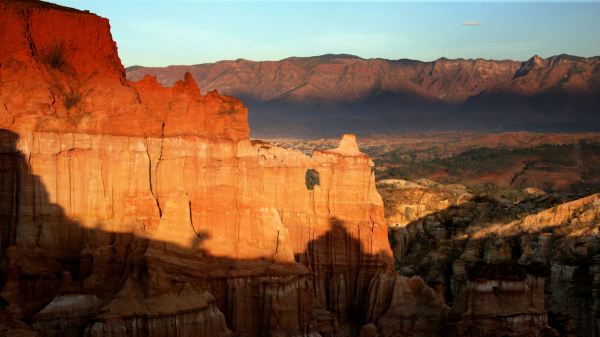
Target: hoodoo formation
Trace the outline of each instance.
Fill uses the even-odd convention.
[[[390,179],[378,183],[386,204],[387,220],[393,222],[390,232],[397,271],[406,276],[417,274],[436,289],[452,307],[447,317],[446,336],[597,336],[600,319],[598,308],[599,299],[600,251],[599,221],[600,217],[600,194],[595,194],[561,204],[556,196],[536,192],[527,198],[515,203],[469,194],[459,185],[440,185],[424,179],[413,183]],[[437,206],[450,203],[442,209]]]
[[[359,151],[353,136],[345,136],[339,149],[316,151],[311,155],[249,140],[246,108],[238,99],[212,92],[203,95],[189,74],[167,89],[150,76],[135,82],[127,81],[106,18],[40,1],[0,1],[0,153],[1,289],[0,332],[12,336],[344,336],[405,335],[428,336],[438,334],[449,308],[419,277],[404,278],[391,270],[392,257],[380,194],[376,191],[371,159]]]

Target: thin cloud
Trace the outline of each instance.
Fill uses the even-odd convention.
[[[461,24],[464,26],[480,26],[482,23],[480,21],[472,20],[467,20],[469,21],[465,21]]]

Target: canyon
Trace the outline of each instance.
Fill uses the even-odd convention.
[[[600,121],[596,113],[600,107],[600,57],[585,58],[568,55],[559,55],[543,58],[536,55],[525,61],[473,59],[440,59],[428,62],[405,59],[364,59],[353,55],[329,54],[315,57],[293,57],[277,61],[252,61],[242,59],[195,65],[179,65],[164,67],[145,67],[135,66],[127,68],[127,78],[137,80],[148,74],[155,76],[163,85],[171,85],[186,72],[190,72],[203,88],[215,89],[242,98],[253,112],[249,118],[253,137],[286,137],[309,138],[335,137],[341,132],[351,132],[363,135],[386,135],[410,132],[439,131],[479,131],[483,132],[516,131],[553,132],[600,131]]]
[[[374,327],[391,335],[397,330],[425,336],[437,333],[449,309],[419,277],[405,278],[393,272],[382,200],[375,187],[372,161],[360,151],[353,135],[344,135],[338,148],[317,151],[310,156],[249,139],[248,111],[240,100],[211,91],[203,95],[190,74],[166,88],[150,75],[136,82],[127,80],[107,20],[90,13],[38,1],[0,1],[0,98],[1,284],[0,333],[12,336],[350,336],[371,333]]]
[[[533,188],[518,202],[478,195],[459,184],[445,185],[428,179],[376,181],[376,165],[352,133],[307,149],[252,139],[248,120],[256,112],[230,93],[252,102],[256,99],[276,100],[282,93],[248,82],[261,96],[254,97],[205,84],[213,75],[178,70],[168,79],[148,74],[136,78],[121,65],[108,20],[91,13],[33,0],[0,1],[0,145],[0,336],[125,337],[175,336],[372,337],[411,336],[599,336],[599,194],[569,201]],[[576,64],[583,69],[559,83],[562,89],[594,90],[595,59],[557,58],[526,63],[471,61],[476,81],[495,88],[510,80],[532,88],[533,95],[556,86],[555,77]],[[435,95],[453,86],[430,78],[434,65],[403,61],[398,66],[414,65],[423,71],[421,94]],[[321,90],[319,86],[306,85],[292,96],[324,94],[333,100],[358,99],[371,89],[355,89],[355,96]],[[444,99],[455,102],[487,94],[465,85]],[[294,78],[293,61],[320,68],[320,59],[294,59],[282,72]],[[327,56],[331,62],[384,63],[345,56]],[[530,84],[533,75],[549,79],[543,87]],[[574,135],[565,142],[576,144],[583,138]],[[459,71],[448,68],[455,78],[464,79]],[[448,146],[470,146],[457,142]]]
[[[600,295],[599,272],[600,242],[598,232],[598,222],[600,218],[600,202],[598,194],[566,202],[541,191],[530,190],[530,196],[515,202],[468,194],[462,186],[442,185],[423,180],[414,182],[390,179],[377,183],[387,205],[386,214],[390,228],[390,240],[394,253],[396,270],[404,276],[419,275],[429,286],[434,287],[451,307],[448,320],[448,336],[540,336],[597,336],[600,325],[598,306]]]

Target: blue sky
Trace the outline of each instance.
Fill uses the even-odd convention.
[[[462,2],[441,1],[431,2],[387,1],[309,1],[177,1],[55,0],[57,4],[89,10],[111,20],[113,38],[117,41],[120,56],[125,66],[137,65],[160,66],[175,64],[197,64],[227,59],[276,60],[292,56],[310,56],[331,53],[346,53],[368,58],[378,57],[391,59],[408,58],[428,61],[442,57],[455,58],[484,58],[525,60],[535,54],[544,57],[564,53],[582,56],[600,55],[600,2],[542,2],[496,1]]]

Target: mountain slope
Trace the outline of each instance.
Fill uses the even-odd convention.
[[[409,131],[444,130],[477,130],[484,131],[515,130],[550,131],[600,130],[600,117],[595,113],[600,107],[600,59],[560,55],[545,59],[535,56],[526,62],[486,60],[442,59],[431,62],[408,60],[363,59],[355,56],[331,54],[304,58],[294,57],[278,61],[255,62],[241,59],[207,64],[153,68],[135,66],[127,69],[127,78],[137,80],[147,74],[155,76],[163,85],[170,85],[186,72],[190,72],[204,91],[216,89],[220,92],[241,97],[253,112],[250,122],[255,136],[327,136],[337,134],[341,129],[361,133],[391,133]]]

